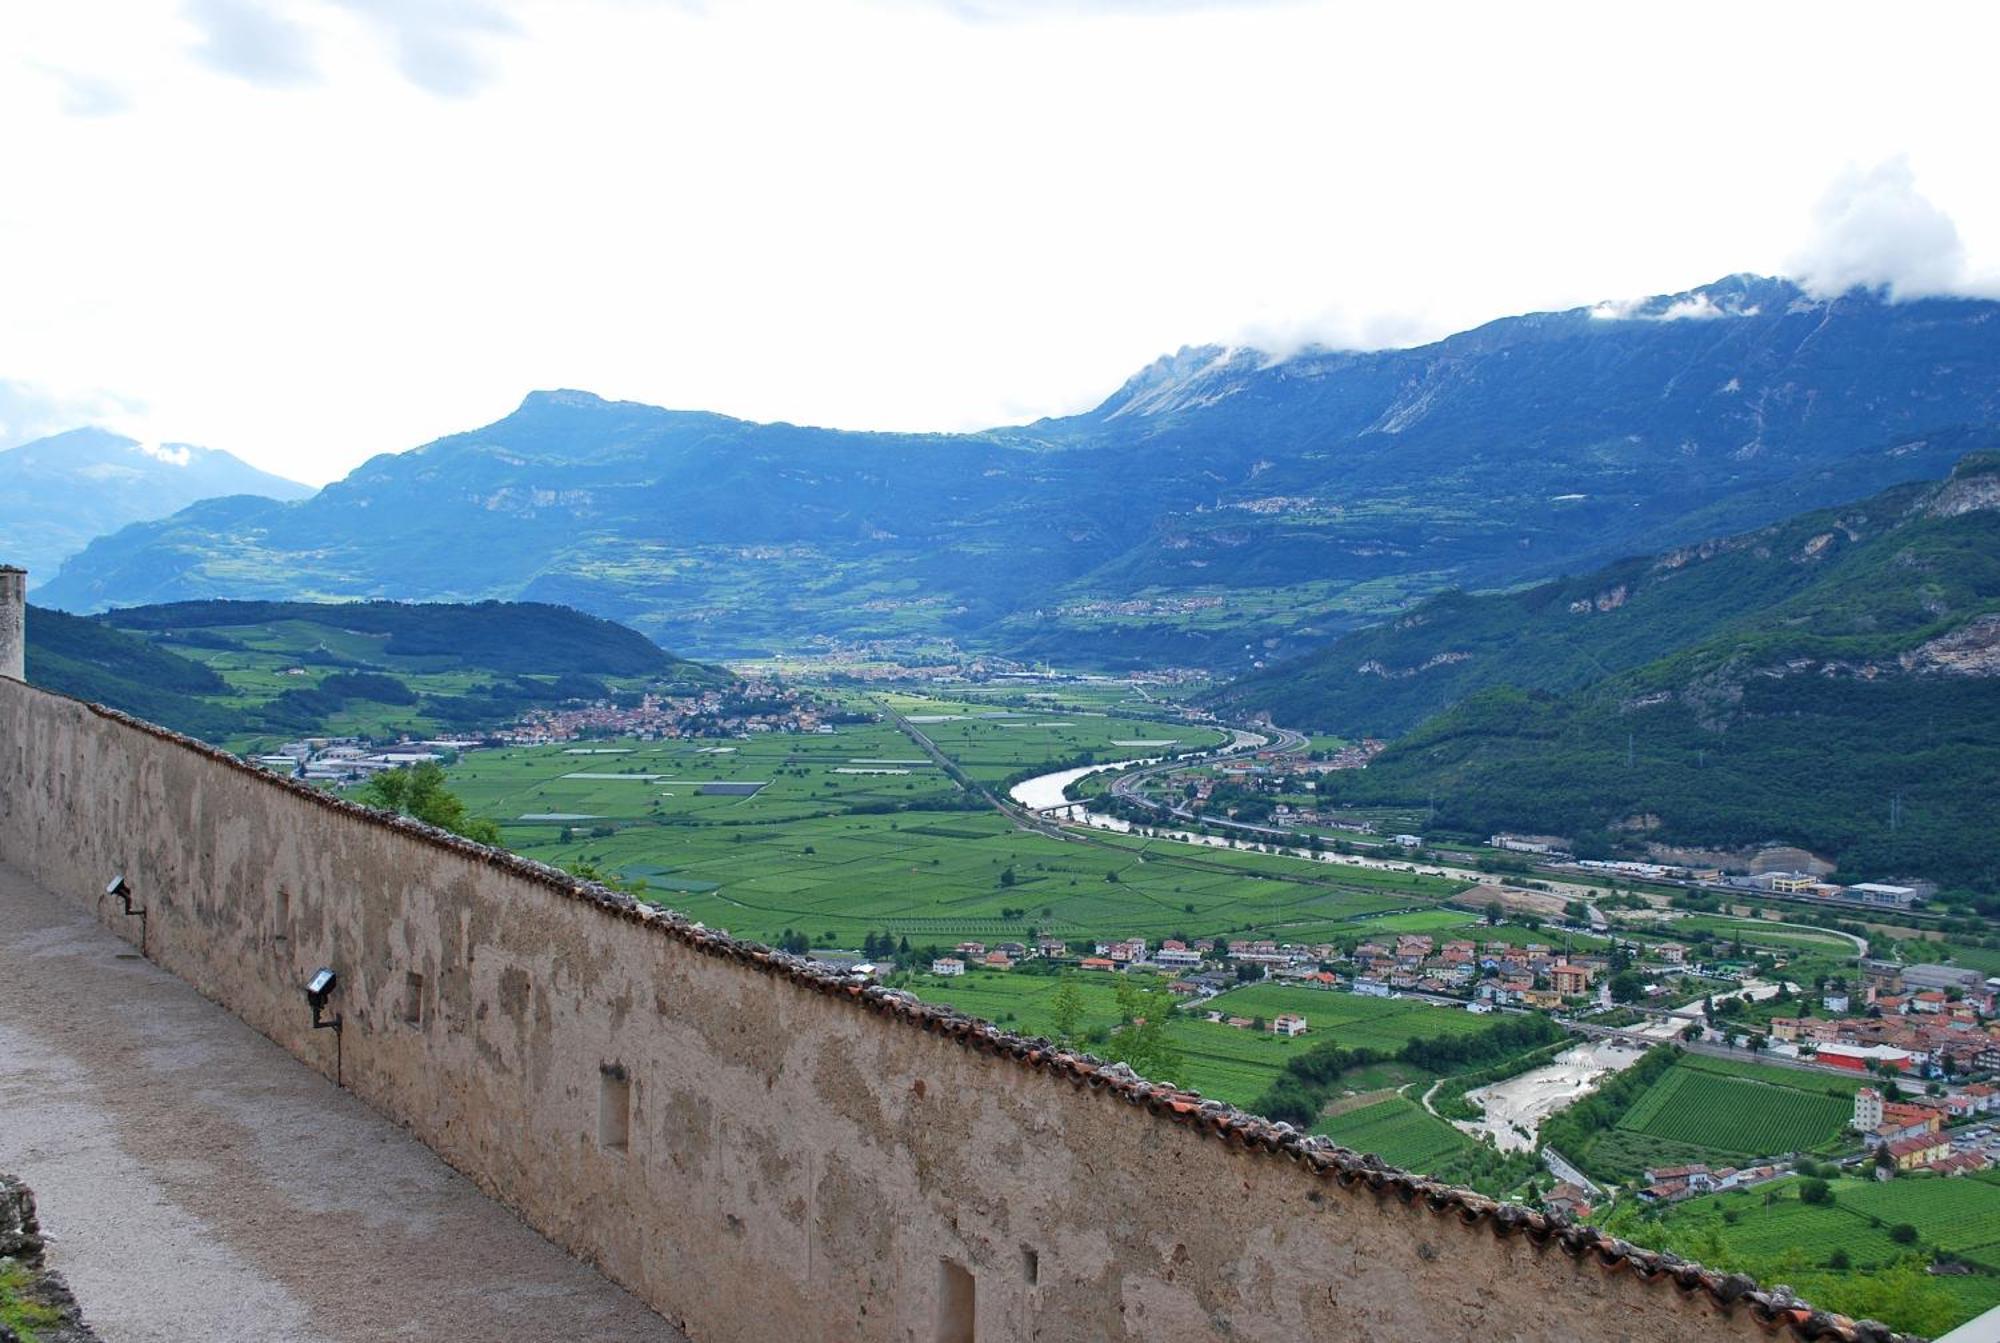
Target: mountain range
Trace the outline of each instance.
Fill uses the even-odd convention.
[[[184,444],[149,445],[99,428],[80,428],[0,451],[0,538],[4,538],[4,560],[27,567],[32,583],[52,578],[61,563],[95,538],[135,522],[162,518],[200,500],[229,495],[251,495],[279,501],[299,500],[313,493],[310,487],[258,470],[227,452]]]
[[[1738,276],[1660,299],[1507,318],[1420,348],[1363,352],[1310,349],[1281,360],[1250,349],[1192,348],[1154,363],[1089,413],[967,435],[872,434],[752,422],[557,392],[534,393],[498,423],[369,461],[307,500],[212,499],[94,541],[38,594],[73,612],[194,597],[516,599],[558,602],[613,618],[699,657],[736,656],[836,641],[949,638],[964,646],[1098,665],[1174,663],[1232,669],[1306,650],[1436,591],[1523,583],[1860,495],[1897,480],[1941,476],[1983,427],[2000,421],[2000,303],[1950,298],[1894,303],[1864,291],[1820,300],[1781,280]]]
[[[1513,592],[1440,595],[1387,623],[1224,688],[1221,703],[1240,712],[1269,711],[1288,724],[1347,734],[1401,735],[1366,770],[1329,775],[1322,793],[1343,805],[1430,804],[1439,827],[1477,833],[1514,828],[1567,835],[1585,856],[1645,852],[1654,845],[1732,850],[1778,840],[1831,857],[1848,877],[1918,876],[1990,891],[2000,876],[1991,840],[2000,827],[2000,452],[1971,453],[1943,482],[1904,484],[1860,501]]]

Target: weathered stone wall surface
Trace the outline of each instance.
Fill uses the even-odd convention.
[[[393,1117],[550,1237],[598,1264],[701,1340],[851,1339],[1638,1340],[1760,1338],[1786,1326],[1806,1337],[1856,1337],[1853,1325],[1539,1217],[1397,1174],[1235,1113],[1148,1088],[1079,1060],[713,935],[522,861],[359,811],[132,720],[0,680],[0,854],[85,903],[134,943],[143,929],[100,892],[121,871],[144,909],[146,954]],[[322,964],[338,970],[343,1033],[311,1030],[301,985]]]
[[[26,572],[16,567],[0,564],[0,678],[24,679],[26,632]]]

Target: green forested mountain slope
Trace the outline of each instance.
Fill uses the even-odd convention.
[[[643,688],[694,690],[724,685],[730,678],[719,669],[679,658],[616,623],[553,605],[511,603],[443,604],[256,602],[211,601],[128,608],[90,619],[34,607],[28,621],[28,677],[36,684],[121,709],[212,741],[331,732],[464,731],[502,726],[534,708]]]
[[[1567,691],[1654,660],[1746,619],[1753,625],[1780,603],[1828,601],[1836,591],[1882,618],[1923,600],[1888,584],[1908,572],[1884,575],[1870,543],[1895,530],[1910,544],[1926,533],[1911,520],[1936,491],[1933,485],[1909,483],[1858,504],[1816,511],[1740,535],[1698,542],[1507,593],[1452,592],[1424,602],[1390,622],[1349,633],[1322,651],[1245,676],[1222,692],[1220,703],[1240,713],[1266,712],[1287,725],[1353,736],[1398,734],[1484,688],[1499,686],[1548,691]],[[1944,561],[1939,583],[1976,583],[1976,555]],[[1963,463],[1960,491],[1981,471],[1982,455],[1970,453]],[[1952,535],[1971,535],[1976,524],[1944,527]],[[1875,575],[1866,591],[1855,590],[1863,571]]]
[[[170,646],[174,641],[217,647],[216,637],[204,639],[194,632],[254,628],[271,632],[290,631],[292,644],[301,654],[324,653],[359,636],[368,641],[359,654],[372,664],[432,671],[451,669],[525,673],[665,676],[685,667],[698,678],[710,674],[613,621],[551,604],[486,602],[470,604],[365,602],[339,604],[227,600],[173,603],[115,610],[98,617],[107,626],[154,635]]]
[[[1088,414],[971,435],[863,434],[602,401],[581,392],[537,393],[496,424],[372,461],[300,504],[217,499],[98,540],[46,585],[42,599],[70,610],[205,597],[547,599],[618,619],[669,646],[713,657],[809,647],[815,640],[937,636],[1054,660],[1240,666],[1299,650],[1444,587],[1490,587],[1586,566],[1715,528],[1759,525],[1808,505],[1948,469],[1951,427],[2000,424],[2000,303],[1960,300],[1889,303],[1865,292],[1819,301],[1785,282],[1738,275],[1680,296],[1504,319],[1414,350],[1306,351],[1285,359],[1207,346],[1158,361]]]
[[[1907,487],[1728,540],[1620,566],[1561,588],[1524,615],[1519,594],[1456,600],[1487,641],[1472,658],[1444,666],[1472,693],[1393,744],[1367,771],[1338,777],[1333,789],[1344,802],[1436,799],[1440,825],[1471,830],[1520,826],[1572,835],[1586,852],[1647,841],[1734,846],[1781,839],[1830,855],[1849,877],[1907,874],[1991,890],[2000,880],[2000,650],[2000,456],[1969,457],[1944,484]],[[1513,643],[1497,634],[1509,618],[1518,624]],[[1594,656],[1608,667],[1593,677],[1585,667]]]
[[[219,739],[235,729],[241,717],[235,710],[204,697],[229,695],[229,684],[208,666],[154,647],[149,641],[90,619],[32,606],[27,619],[26,676],[31,684],[123,710],[172,729],[208,739]]]

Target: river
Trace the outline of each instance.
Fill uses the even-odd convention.
[[[1065,791],[1068,785],[1088,775],[1102,771],[1121,769],[1131,765],[1154,763],[1150,760],[1129,760],[1081,767],[1033,777],[1015,785],[1009,792],[1010,798],[1019,805],[1038,811],[1067,804],[1071,800],[1066,797]]]

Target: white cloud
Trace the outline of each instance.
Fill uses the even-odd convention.
[[[1690,320],[1708,320],[1757,316],[1762,309],[1756,304],[1743,305],[1728,299],[1720,303],[1708,292],[1692,292],[1677,297],[1647,296],[1601,301],[1590,308],[1589,317],[1603,321],[1628,320],[1667,322]]]
[[[130,97],[124,90],[109,82],[72,71],[34,62],[29,62],[57,85],[62,94],[61,110],[69,115],[86,119],[113,116],[130,111],[132,107]]]
[[[185,14],[201,35],[193,55],[213,70],[271,88],[295,87],[316,81],[318,74],[307,30],[264,0],[187,0]]]
[[[183,468],[188,466],[192,459],[192,453],[188,445],[175,445],[152,443],[140,443],[135,445],[139,452],[161,463]]]
[[[1678,292],[1731,272],[1779,270],[1815,200],[1846,163],[1909,153],[1970,261],[2000,256],[2000,179],[1992,175],[1986,62],[2000,31],[1994,6],[1921,6],[1895,16],[1837,0],[1631,12],[1557,0],[1528,22],[1513,7],[1431,0],[1396,6],[1074,0],[105,0],[105,5],[15,5],[0,28],[0,123],[10,129],[9,192],[0,193],[0,377],[50,391],[39,405],[0,407],[0,421],[47,430],[94,418],[143,442],[200,442],[293,478],[322,482],[364,459],[504,416],[529,388],[562,386],[755,418],[870,428],[967,429],[1089,408],[1164,350],[1223,341],[1273,350],[1409,344],[1514,312],[1583,305],[1603,295]],[[1578,113],[1591,72],[1615,68],[1627,87],[1679,87],[1685,70],[1712,66],[1718,30],[1739,49],[1788,52],[1725,99],[1631,99],[1616,117]],[[93,117],[61,79],[5,77],[31,64],[119,92],[130,111]]]
[[[0,379],[0,451],[83,425],[142,416],[144,407],[135,402],[100,390],[86,389],[65,391],[45,386]]]
[[[1954,219],[1920,191],[1908,157],[1897,155],[1867,168],[1849,167],[1837,177],[1813,211],[1813,235],[1788,263],[1787,272],[1816,297],[1834,297],[1857,287],[1886,290],[1895,301],[1934,296],[1995,296],[2000,290],[1992,274],[1975,275]]]
[[[500,5],[482,0],[337,0],[377,25],[392,45],[399,70],[414,83],[432,93],[449,97],[470,96],[486,84],[492,73],[482,45],[487,38],[516,35],[519,28]]]

